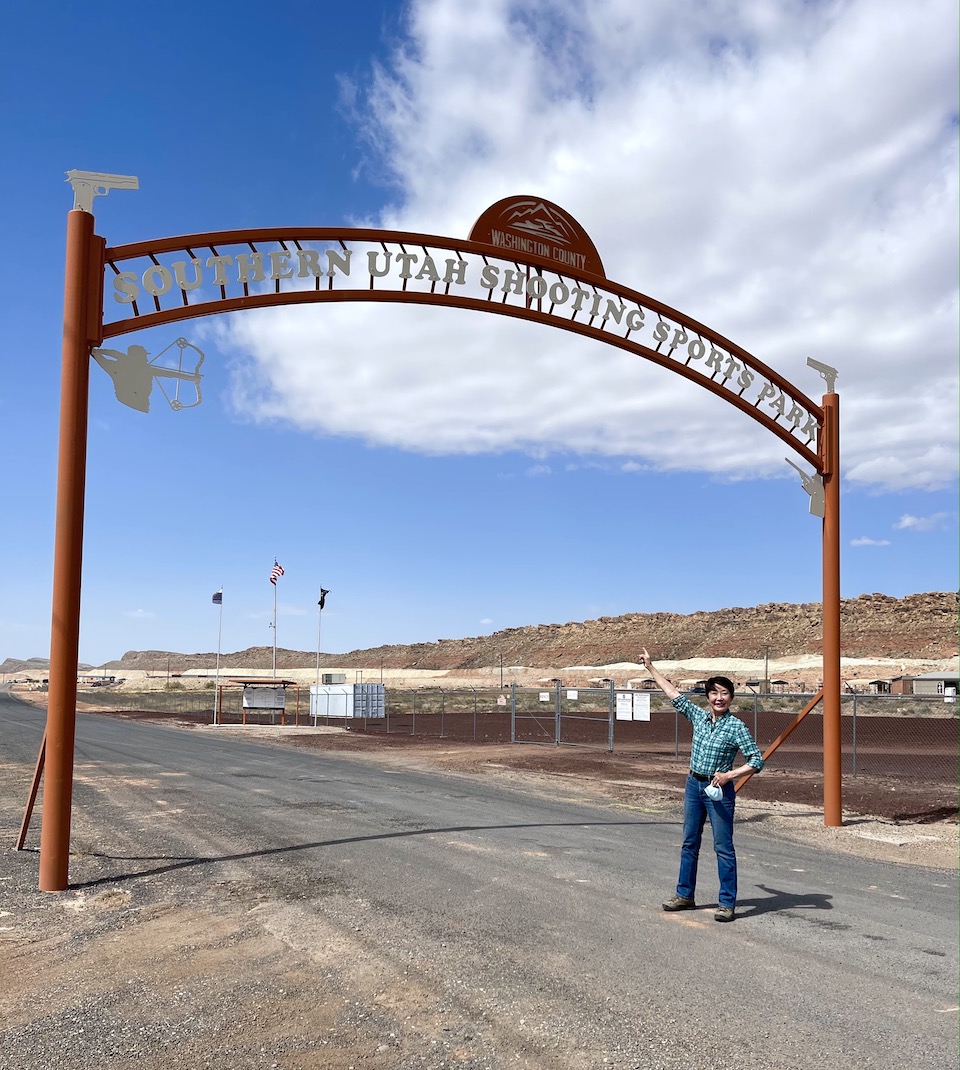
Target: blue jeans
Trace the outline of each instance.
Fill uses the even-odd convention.
[[[706,784],[689,775],[686,780],[684,802],[683,838],[677,894],[690,899],[695,897],[699,853],[706,817],[710,818],[720,883],[719,906],[732,907],[736,905],[737,889],[737,868],[733,840],[733,824],[736,794],[733,781],[727,783],[722,787],[723,798],[715,803],[704,794]]]

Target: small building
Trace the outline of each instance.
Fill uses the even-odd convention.
[[[890,683],[890,693],[900,695],[911,695],[942,696],[946,698],[956,697],[960,683],[960,672],[952,671],[948,672],[934,672],[913,676],[907,676],[895,677]]]
[[[625,680],[622,685],[618,685],[622,689],[652,691],[659,690],[658,686],[652,678],[648,677],[633,677]],[[608,678],[598,678],[598,684],[595,686],[604,687],[611,682],[615,682]]]

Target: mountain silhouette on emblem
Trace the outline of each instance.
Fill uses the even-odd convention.
[[[561,215],[551,209],[541,201],[530,201],[514,206],[507,218],[510,228],[548,239],[556,243],[568,245],[574,240],[569,221]]]

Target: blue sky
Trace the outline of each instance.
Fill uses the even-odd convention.
[[[483,209],[508,194],[533,194],[559,203],[588,230],[612,279],[663,301],[731,338],[817,399],[824,384],[804,363],[811,356],[839,369],[843,449],[842,596],[957,589],[957,10],[952,0],[706,3],[563,0],[270,5],[239,1],[118,10],[42,1],[5,10],[0,62],[5,244],[0,279],[5,351],[0,399],[5,572],[0,582],[0,658],[46,656],[49,649],[65,225],[73,197],[63,173],[73,168],[139,176],[141,189],[96,199],[97,230],[111,245],[195,232],[263,226],[378,226],[465,237]],[[820,526],[778,439],[698,387],[641,359],[544,328],[445,310],[338,305],[211,317],[143,334],[153,354],[183,335],[205,353],[202,406],[173,412],[155,393],[149,415],[119,405],[107,376],[92,364],[80,660],[97,665],[131,650],[215,651],[218,619],[210,595],[224,586],[223,651],[273,643],[270,568],[279,559],[278,645],[316,650],[318,587],[329,588],[321,641],[325,652],[483,634],[503,628],[642,612],[679,612],[820,599]]]

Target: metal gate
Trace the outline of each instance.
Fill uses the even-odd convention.
[[[551,679],[549,688],[523,688],[511,685],[511,742],[602,748],[612,752],[614,748],[614,726],[616,703],[615,689],[612,680],[608,688],[565,688],[560,679]]]

